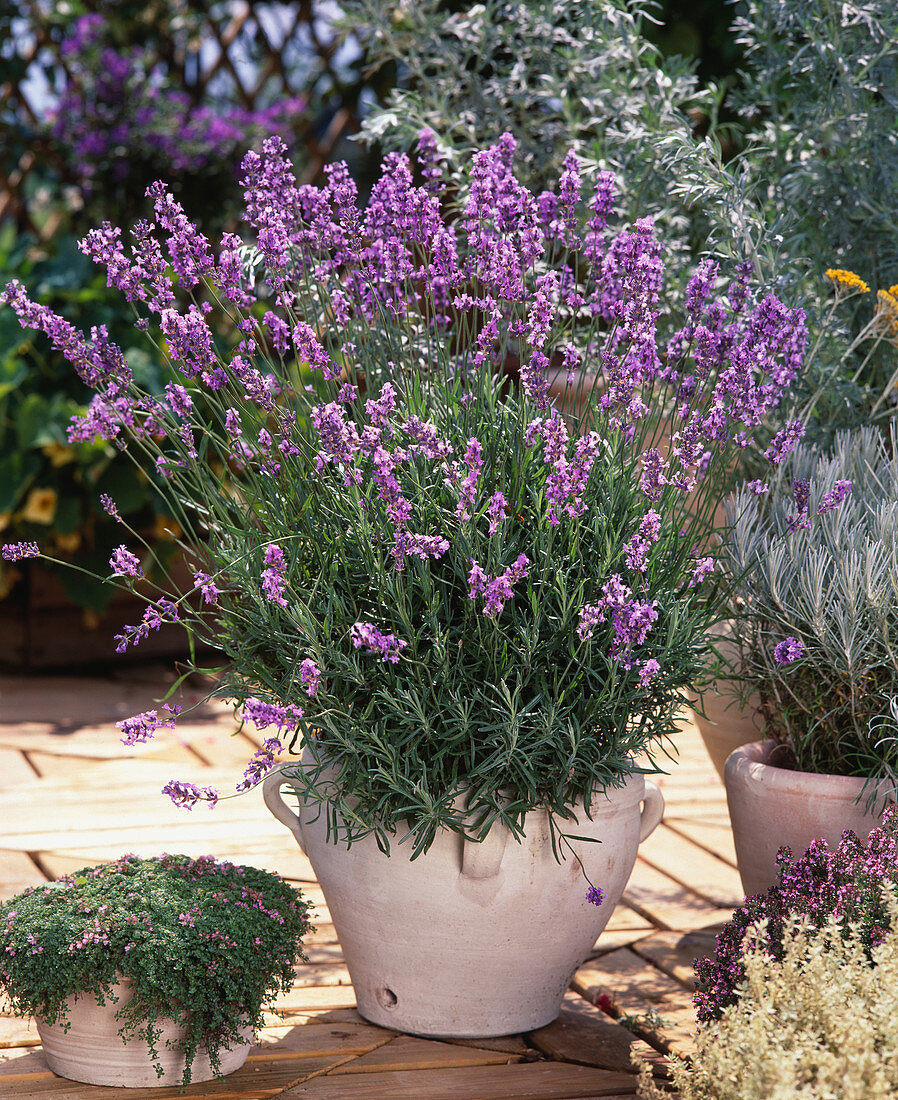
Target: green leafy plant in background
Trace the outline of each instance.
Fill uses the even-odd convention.
[[[114,495],[129,523],[153,538],[154,554],[165,564],[178,549],[164,528],[176,529],[162,507],[152,479],[129,462],[116,461],[117,450],[107,442],[69,442],[67,431],[72,416],[85,408],[91,392],[77,377],[64,357],[40,334],[25,334],[5,312],[0,318],[0,524],[5,538],[40,539],[53,546],[57,555],[90,572],[102,572],[118,536],[117,524],[98,506],[103,493]],[[11,222],[0,228],[0,282],[15,276],[31,287],[37,299],[89,327],[106,325],[111,336],[123,339],[129,363],[148,391],[160,393],[170,373],[156,365],[143,348],[134,346],[131,327],[118,299],[69,236],[58,239],[50,255],[30,236],[16,236]],[[76,604],[100,614],[115,595],[115,587],[67,569],[51,568]],[[22,575],[21,566],[0,562],[0,595],[8,595]]]

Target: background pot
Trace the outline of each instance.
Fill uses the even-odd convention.
[[[163,1078],[157,1076],[147,1043],[136,1037],[124,1042],[118,1033],[122,1025],[114,1016],[131,995],[131,983],[124,979],[113,987],[113,993],[121,999],[115,1004],[110,999],[101,1007],[93,994],[76,995],[67,999],[69,1028],[66,1032],[60,1024],[51,1025],[37,1019],[37,1028],[49,1068],[57,1075],[74,1081],[125,1088],[170,1087],[181,1083],[185,1065],[184,1055],[166,1044],[181,1042],[186,1030],[172,1020],[159,1020],[156,1025],[163,1032],[157,1042],[158,1060],[165,1072]],[[240,1029],[246,1041],[242,1045],[220,1050],[220,1072],[226,1075],[239,1069],[245,1062],[253,1043],[252,1028]],[[201,1045],[192,1063],[191,1073],[193,1083],[215,1078],[207,1052]]]
[[[726,761],[732,751],[763,736],[760,711],[760,698],[755,692],[744,705],[733,677],[738,677],[741,666],[741,653],[734,636],[732,623],[724,622],[715,628],[716,646],[719,656],[715,681],[701,696],[700,703],[703,714],[698,711],[699,700],[690,700],[692,720],[698,729],[710,758],[722,781]]]
[[[776,767],[766,763],[775,743],[756,741],[736,749],[730,756],[725,766],[725,783],[739,870],[746,895],[762,893],[778,881],[776,855],[781,846],[789,845],[795,858],[802,856],[813,839],[823,838],[832,846],[837,846],[844,829],[852,829],[864,841],[872,829],[881,824],[883,811],[888,799],[886,786],[878,791],[871,811],[867,811],[868,797],[872,792],[861,778],[807,773]]]
[[[525,839],[519,844],[502,824],[493,826],[483,843],[469,843],[448,829],[441,832],[428,852],[411,862],[407,845],[392,842],[390,856],[383,855],[371,836],[348,847],[326,840],[326,808],[300,802],[299,817],[283,802],[279,789],[291,781],[275,771],[264,781],[264,800],[276,817],[290,828],[311,863],[328,905],[353,983],[361,1015],[377,1024],[417,1035],[476,1038],[519,1033],[546,1025],[558,1015],[561,1001],[571,979],[609,919],[631,873],[639,844],[662,819],[663,801],[659,789],[639,776],[629,776],[625,786],[595,796],[591,821],[581,810],[576,821],[563,821],[564,832],[593,838],[597,842],[571,840],[583,867],[570,854],[560,863],[553,857],[547,814],[533,810],[524,821]],[[586,902],[587,878],[607,894],[601,907]]]

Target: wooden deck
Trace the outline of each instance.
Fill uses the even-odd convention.
[[[291,835],[264,809],[259,792],[189,812],[172,808],[158,790],[172,777],[225,787],[232,785],[255,746],[225,710],[209,708],[148,745],[129,750],[120,744],[113,722],[153,706],[166,677],[159,667],[133,669],[110,678],[0,678],[0,898],[81,867],[132,852],[148,857],[166,851],[211,855],[270,869],[297,883],[316,904],[316,931],[307,944],[308,964],[298,967],[294,989],[279,1002],[280,1017],[271,1016],[245,1067],[225,1080],[178,1089],[103,1089],[65,1081],[47,1070],[33,1023],[0,1014],[0,1097],[156,1100],[181,1095],[230,1100],[264,1100],[271,1097],[324,1100],[578,1100],[635,1096],[632,1050],[651,1060],[661,1076],[667,1051],[689,1051],[694,1022],[691,998],[693,958],[712,949],[716,929],[742,898],[723,790],[693,727],[684,721],[678,763],[660,780],[668,804],[664,822],[643,846],[626,894],[592,954],[575,976],[558,1021],[536,1032],[496,1040],[437,1042],[405,1036],[367,1024],[356,1012],[354,994],[321,892]]]

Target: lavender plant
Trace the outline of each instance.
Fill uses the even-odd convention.
[[[0,905],[0,988],[17,1016],[38,1015],[48,1024],[67,1022],[66,999],[74,994],[94,994],[103,1002],[114,999],[113,986],[123,977],[129,980],[134,994],[118,1011],[123,1041],[136,1037],[146,1040],[160,1076],[163,1072],[157,1052],[161,1019],[174,1019],[185,1026],[183,1085],[190,1084],[192,1064],[200,1046],[207,1048],[213,1069],[218,1071],[221,1051],[245,1041],[239,1029],[263,1027],[262,1008],[271,1006],[277,993],[291,989],[303,937],[310,929],[307,904],[296,889],[266,871],[214,860],[167,854],[148,860],[128,854],[105,866],[88,867],[43,886],[31,888]]]
[[[700,1024],[719,1019],[728,1006],[737,1004],[745,974],[743,961],[750,944],[750,930],[759,930],[761,946],[774,960],[782,960],[787,943],[787,928],[790,920],[803,919],[811,931],[823,928],[829,919],[836,918],[846,938],[852,930],[858,932],[869,957],[891,928],[895,897],[898,893],[898,808],[891,806],[885,810],[882,826],[873,830],[863,843],[852,830],[846,830],[839,845],[832,850],[824,839],[815,841],[801,858],[794,860],[787,846],[778,855],[779,881],[764,894],[747,898],[717,937],[715,956],[695,962],[698,990],[694,999]]]
[[[327,802],[331,830],[349,840],[373,833],[385,850],[398,835],[420,854],[443,827],[480,839],[499,820],[519,835],[526,811],[542,806],[561,821],[599,789],[619,784],[673,732],[683,689],[696,677],[717,603],[713,558],[699,550],[715,503],[706,473],[757,430],[798,372],[806,341],[803,315],[771,297],[753,301],[744,266],[725,280],[712,262],[701,263],[688,284],[688,323],[665,342],[665,258],[650,218],[613,228],[614,178],[602,172],[585,189],[577,157],[567,156],[552,205],[536,198],[513,175],[514,140],[508,135],[474,157],[466,201],[457,213],[424,141],[417,187],[408,157],[391,153],[364,209],[344,166],[331,166],[325,187],[297,187],[282,142],[273,137],[243,161],[251,245],[226,234],[217,255],[161,184],[151,188],[156,217],[134,228],[129,244],[107,223],[82,243],[136,307],[141,329],[155,316],[166,340],[158,348],[184,375],[159,401],[138,389],[120,352],[100,330],[87,340],[12,283],[2,294],[24,324],[44,330],[98,393],[69,431],[73,439],[104,438],[153,463],[166,479],[172,510],[197,561],[195,606],[160,590],[140,622],[123,628],[118,652],[129,652],[164,621],[177,621],[226,655],[213,693],[235,701],[247,721],[270,733],[237,788],[256,783],[287,749],[305,749],[311,765],[286,769],[305,796]],[[141,547],[123,526],[123,544],[109,565],[121,584],[132,585],[142,572]],[[227,311],[244,338],[231,355],[216,351],[210,302]],[[144,741],[177,716],[153,709],[122,724],[126,742]],[[580,417],[568,420],[552,404],[550,374],[557,372],[582,399]],[[166,792],[184,806],[216,801],[220,792],[173,780]],[[767,449],[778,464],[800,431],[792,424]],[[6,546],[6,558],[34,555],[36,545]],[[176,309],[173,282],[194,300]]]
[[[745,688],[760,693],[765,733],[783,746],[782,762],[804,771],[859,776],[896,782],[898,767],[894,744],[871,737],[870,724],[889,712],[889,697],[898,694],[898,674],[892,642],[897,629],[895,564],[898,530],[898,469],[892,444],[872,427],[839,434],[832,450],[820,453],[802,444],[780,468],[768,501],[743,487],[732,506],[736,519],[724,542],[728,568],[736,578],[736,631],[742,650]],[[767,488],[756,482],[755,492]]]

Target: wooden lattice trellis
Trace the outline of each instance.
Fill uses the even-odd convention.
[[[356,104],[360,85],[339,72],[334,62],[339,43],[329,28],[328,16],[334,8],[322,0],[276,3],[247,0],[157,0],[150,59],[163,62],[168,73],[196,104],[227,102],[253,111],[285,97],[304,97],[314,109],[298,120],[296,138],[305,151],[301,178],[310,183],[329,159],[342,136],[357,129]],[[46,135],[46,112],[71,74],[62,50],[58,6],[50,0],[0,0],[0,222],[12,218],[19,228],[47,241],[58,227],[62,214],[37,219],[33,215],[33,182],[47,166],[64,182],[67,174]],[[88,0],[85,9],[104,15],[117,6],[105,0]]]

